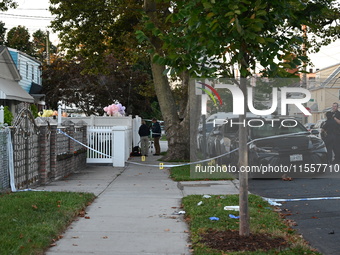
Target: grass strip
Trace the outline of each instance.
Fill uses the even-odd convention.
[[[213,175],[209,174],[209,173],[192,176],[190,170],[190,165],[183,165],[185,166],[174,167],[170,168],[170,178],[171,178],[175,181],[190,181],[209,180],[231,180],[235,179],[232,175],[227,173],[223,173],[223,176]]]
[[[209,247],[203,237],[206,239],[208,234],[213,232],[230,230],[239,231],[239,219],[230,218],[229,214],[238,216],[240,212],[236,211],[223,210],[225,206],[234,206],[239,204],[239,195],[227,195],[219,196],[215,195],[204,199],[202,195],[193,195],[182,198],[183,208],[186,213],[186,219],[190,227],[190,231],[193,251],[193,255],[210,255],[233,254],[252,254],[250,255],[279,254],[285,255],[292,254],[321,254],[314,250],[288,225],[279,213],[273,211],[274,207],[271,206],[259,196],[249,195],[250,230],[252,234],[263,234],[275,238],[282,238],[287,241],[288,246],[280,249],[275,249],[266,251],[262,250],[250,251],[241,252],[243,251],[232,252]],[[211,220],[210,217],[217,217],[220,219],[216,221]],[[216,242],[216,239],[211,241]],[[211,236],[211,239],[215,237]],[[237,238],[235,242],[239,240]]]
[[[1,219],[0,230],[0,254],[13,254],[17,255],[32,254],[42,254],[55,241],[59,239],[61,234],[67,227],[87,205],[93,201],[96,195],[89,193],[56,192],[30,191],[28,192],[22,192],[3,194],[0,195],[0,215]]]

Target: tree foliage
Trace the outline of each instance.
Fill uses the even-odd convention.
[[[87,63],[88,70],[93,73],[100,72],[101,68],[105,65],[105,56],[112,53],[112,51],[119,52],[132,63],[138,58],[136,54],[137,44],[133,34],[131,32],[138,23],[141,16],[141,5],[143,1],[138,0],[118,1],[95,0],[90,2],[84,1],[50,0],[51,4],[50,11],[57,17],[51,23],[52,27],[60,33],[61,44],[60,46],[67,50],[67,57],[72,57],[81,55]]]
[[[319,1],[259,1],[242,0],[230,1],[193,0],[195,1],[177,1],[172,7],[173,12],[168,16],[167,21],[172,23],[171,30],[163,31],[156,26],[147,21],[147,27],[152,29],[155,34],[158,30],[168,54],[163,57],[155,55],[155,61],[166,64],[172,68],[172,73],[180,73],[189,67],[192,72],[207,74],[205,67],[209,67],[209,72],[221,69],[220,64],[226,64],[230,67],[237,64],[244,78],[260,66],[266,75],[284,77],[288,75],[287,69],[296,67],[307,60],[301,46],[304,42],[309,51],[317,51],[320,46],[328,44],[332,40],[339,38],[339,9],[335,0]],[[303,25],[307,26],[309,36],[307,41],[303,37]],[[211,65],[201,65],[206,63]]]
[[[5,43],[6,31],[7,29],[5,27],[5,23],[4,23],[0,21],[0,45],[4,45]]]
[[[180,158],[188,156],[190,141],[186,140],[189,135],[189,111],[197,108],[196,102],[190,103],[193,98],[189,91],[189,77],[223,75],[234,77],[232,72],[237,64],[243,78],[249,76],[259,64],[262,68],[262,72],[266,75],[274,77],[284,77],[289,75],[286,70],[300,65],[307,60],[300,47],[304,42],[309,49],[316,49],[321,45],[311,38],[307,41],[303,38],[302,25],[307,25],[310,31],[323,38],[321,44],[326,44],[332,39],[338,36],[338,27],[332,23],[338,16],[338,9],[334,7],[335,0],[320,1],[294,0],[281,1],[277,0],[269,1],[260,0],[254,1],[246,0],[226,1],[204,0],[183,1],[157,0],[118,1],[96,0],[89,3],[72,0],[51,0],[51,12],[57,17],[52,23],[53,28],[60,32],[62,44],[71,58],[79,54],[87,64],[86,69],[91,73],[99,73],[105,64],[105,57],[114,51],[122,53],[132,63],[138,54],[150,54],[152,59],[151,66],[155,89],[165,121],[169,139],[169,155]],[[182,103],[172,91],[167,75],[178,76],[182,81],[180,90]],[[180,109],[175,104],[179,101]],[[135,31],[138,41],[135,40]],[[182,134],[177,134],[180,129]]]
[[[232,0],[217,1],[211,0],[194,0],[192,1],[176,1],[173,11],[168,17],[168,21],[174,24],[169,31],[162,31],[155,27],[148,25],[152,31],[160,31],[164,41],[168,47],[168,54],[155,55],[154,60],[160,63],[165,64],[173,68],[172,73],[178,73],[189,66],[185,66],[190,62],[193,70],[205,71],[202,67],[206,66],[207,61],[212,62],[214,67],[218,70],[218,62],[222,62],[232,69],[236,64],[242,77],[240,81],[234,80],[235,84],[239,85],[246,99],[247,97],[247,79],[260,63],[263,75],[274,77],[285,77],[293,75],[286,70],[296,68],[306,63],[308,59],[305,54],[305,49],[316,50],[322,45],[326,45],[333,39],[339,38],[339,8],[334,0],[319,1],[275,0],[268,1]],[[249,235],[249,218],[247,202],[248,190],[247,173],[240,173],[240,235]],[[239,165],[248,166],[247,129],[243,126],[239,127]],[[306,28],[314,35],[309,38],[305,36]],[[245,121],[245,115],[240,115],[240,122]],[[140,33],[138,37],[143,38],[144,33]],[[180,34],[179,45],[176,37]],[[177,53],[179,58],[173,58]],[[320,41],[315,40],[318,36]]]
[[[59,58],[52,62],[51,65],[45,67],[43,74],[43,90],[49,100],[49,108],[56,109],[59,100],[68,105],[73,104],[81,109],[88,115],[94,114],[102,116],[104,107],[118,101],[127,107],[126,113],[131,114],[136,114],[143,115],[151,109],[151,105],[150,100],[155,96],[150,89],[150,75],[144,67],[143,58],[133,66],[124,63],[124,59],[113,55],[108,55],[106,58],[106,69],[99,73],[93,74],[85,72],[86,68],[86,62],[82,60],[82,56],[68,60],[63,58]]]
[[[39,29],[32,34],[32,41],[33,55],[31,55],[42,62],[46,61],[47,53],[47,39],[48,35],[47,32],[45,32]],[[48,37],[49,50],[49,54],[52,55],[57,53],[57,47],[54,45],[52,43]]]
[[[0,3],[0,11],[6,11],[10,8],[15,8],[17,7],[17,3],[15,1],[11,0],[2,0]]]
[[[6,46],[22,51],[29,55],[33,55],[34,51],[33,50],[32,42],[30,40],[30,35],[27,28],[19,25],[20,26],[14,27],[8,31],[7,35],[7,39]]]

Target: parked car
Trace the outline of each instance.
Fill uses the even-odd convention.
[[[249,132],[248,137],[249,146],[248,147],[248,158],[249,166],[256,166],[260,167],[267,166],[287,166],[291,170],[286,174],[295,176],[301,172],[300,176],[305,177],[305,166],[308,167],[314,164],[327,164],[327,153],[325,145],[322,139],[311,134],[301,123],[296,120],[285,120],[284,125],[282,121],[275,121],[264,119],[263,120],[253,121],[252,126],[248,128]],[[278,177],[278,174],[282,176],[284,174],[283,170],[273,175],[262,175],[262,173],[257,174],[253,172],[249,173],[253,177],[260,177],[264,178],[269,177]],[[238,151],[232,154],[232,159],[234,165],[237,161],[239,152]],[[231,149],[238,148],[238,140],[237,138],[232,141]],[[260,124],[263,122],[262,127]]]

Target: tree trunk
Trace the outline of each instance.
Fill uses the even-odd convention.
[[[189,81],[189,77],[185,72],[182,77],[184,92],[183,97],[184,103],[180,104],[184,110],[179,109],[174,99],[167,75],[164,72],[166,66],[153,62],[153,55],[151,55],[151,66],[155,90],[163,117],[168,144],[168,149],[167,154],[162,160],[190,160],[190,148],[196,149],[196,140],[192,139],[190,141],[190,116],[193,110],[198,109],[190,106],[196,104],[197,99],[194,95],[195,91],[188,86]],[[144,0],[144,9],[151,20],[155,25],[164,23],[163,17],[165,19],[166,15],[162,16],[160,11],[157,15],[157,4],[155,0]],[[167,54],[162,50],[163,43],[160,38],[150,34],[150,41],[154,48],[156,54],[163,56]],[[197,132],[197,128],[193,128],[193,137]],[[194,127],[199,124],[195,122]]]
[[[239,229],[239,234],[242,236],[249,236],[250,232],[249,227],[249,222],[248,199],[248,173],[239,171],[239,180],[240,184],[239,191],[240,220]],[[244,166],[244,167],[248,166],[248,152],[247,139],[248,135],[247,130],[247,124],[243,125],[239,125],[239,166]],[[247,99],[247,84],[245,78],[241,78],[240,87],[243,93],[245,99],[244,101],[245,105],[244,109],[247,109],[246,105]],[[246,112],[244,115],[240,115],[239,120],[240,123],[246,122]]]
[[[155,87],[155,91],[158,99],[164,122],[165,126],[165,130],[167,138],[168,144],[168,150],[167,154],[164,158],[164,160],[188,160],[190,157],[190,132],[189,128],[190,124],[188,111],[190,110],[188,106],[182,119],[180,119],[170,86],[168,79],[164,74],[165,67],[156,63],[151,62],[151,64],[154,83]]]

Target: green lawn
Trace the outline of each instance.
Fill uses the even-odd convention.
[[[174,167],[170,168],[170,177],[175,181],[189,181],[208,180],[231,180],[236,179],[230,174],[223,174],[223,176],[214,175],[206,174],[201,174],[197,175],[190,172],[190,165],[183,165],[185,166]]]
[[[279,250],[272,250],[266,251],[228,252],[209,247],[202,240],[203,234],[211,233],[217,230],[234,230],[238,231],[239,227],[239,219],[230,218],[228,214],[239,215],[238,211],[229,211],[224,210],[224,206],[232,206],[240,204],[238,195],[211,196],[210,198],[205,198],[201,195],[191,195],[182,199],[183,209],[186,213],[186,219],[190,227],[191,239],[192,239],[194,255],[250,254],[264,255],[267,254],[321,254],[312,250],[299,235],[297,235],[293,229],[284,223],[283,219],[281,219],[278,213],[273,211],[273,207],[271,206],[259,196],[251,195],[249,197],[250,227],[251,233],[258,234],[268,234],[272,237],[279,237],[284,238],[287,242],[288,246]],[[209,219],[211,217],[218,217],[219,221],[213,221]],[[218,241],[215,238],[213,242]]]
[[[28,192],[21,192],[5,194],[0,194],[0,215],[1,219],[0,230],[0,254],[12,255],[35,254],[42,254],[51,244],[57,240],[60,235],[66,228],[78,215],[95,198],[95,194],[85,193],[57,192],[30,191]]]

